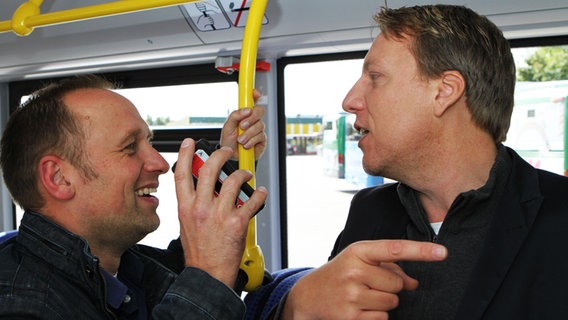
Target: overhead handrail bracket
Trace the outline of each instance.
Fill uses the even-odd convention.
[[[59,24],[102,17],[127,13],[158,8],[177,5],[185,3],[198,1],[200,0],[147,0],[143,1],[135,0],[124,0],[89,6],[71,9],[48,13],[40,13],[40,7],[43,0],[29,0],[18,7],[10,20],[0,22],[0,32],[12,31],[18,35],[23,36],[27,36],[33,31],[35,27],[39,27]]]

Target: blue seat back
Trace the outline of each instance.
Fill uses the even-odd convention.
[[[18,231],[19,230],[10,230],[8,231],[0,232],[0,244],[17,235]]]

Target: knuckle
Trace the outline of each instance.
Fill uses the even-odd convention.
[[[403,245],[402,241],[398,240],[395,240],[387,242],[387,248],[389,255],[394,256],[392,257],[397,257],[401,255],[403,251]]]
[[[361,242],[354,242],[346,247],[344,250],[345,254],[350,255],[358,255],[359,250],[360,252],[360,246],[361,248],[362,244]]]
[[[182,170],[176,170],[176,172],[174,174],[174,183],[177,184],[178,184],[185,181],[187,177],[187,175],[182,172],[180,171]]]
[[[403,290],[404,286],[404,282],[402,278],[399,275],[392,273],[393,277],[392,278],[392,283],[393,291],[395,292],[399,292]],[[392,295],[397,299],[398,300],[397,296],[396,295]]]
[[[210,166],[207,166],[207,163],[200,168],[198,170],[198,175],[200,179],[204,179],[213,175],[214,173]]]

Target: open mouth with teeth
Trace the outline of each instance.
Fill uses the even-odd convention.
[[[355,123],[353,126],[353,127],[361,137],[369,133],[369,130],[360,126],[359,124]]]
[[[152,192],[153,193],[157,192],[157,188],[144,188],[137,190],[136,193],[139,196],[150,196]]]

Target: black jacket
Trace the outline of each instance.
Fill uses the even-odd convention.
[[[475,319],[565,319],[568,314],[568,257],[565,250],[568,243],[568,178],[534,168],[523,160],[513,151],[507,150],[512,159],[512,170],[503,195],[496,209],[479,257],[458,309],[456,319],[462,320]],[[333,257],[351,243],[361,240],[382,239],[395,239],[403,237],[409,218],[400,201],[396,189],[398,184],[391,184],[359,191],[353,199],[346,225],[338,239],[332,253]]]
[[[101,272],[98,258],[92,255],[86,241],[54,224],[40,215],[32,212],[26,212],[17,236],[0,244],[0,319],[56,319],[60,320],[81,319],[119,319],[108,307],[106,301],[106,284]],[[141,282],[145,295],[149,319],[243,319],[245,307],[241,299],[234,291],[203,271],[196,268],[186,267],[179,263],[180,247],[179,242],[173,241],[169,251],[155,249],[143,246],[134,246],[129,249],[129,254],[135,255],[144,265]]]

